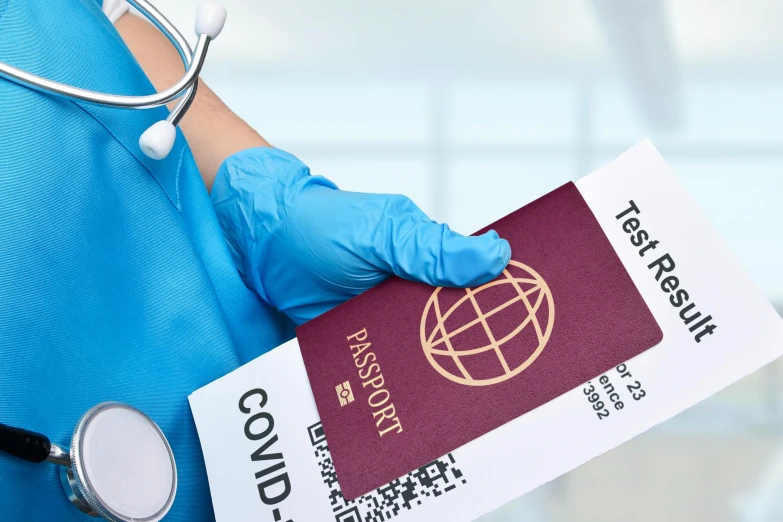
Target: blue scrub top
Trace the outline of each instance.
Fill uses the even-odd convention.
[[[138,148],[138,138],[149,125],[167,115],[166,110],[136,111],[102,108],[51,97],[0,79],[0,422],[46,433],[52,441],[67,446],[80,415],[101,401],[123,401],[141,409],[160,425],[171,443],[177,461],[180,481],[177,498],[167,520],[195,522],[213,519],[204,463],[187,398],[188,394],[293,336],[293,324],[246,288],[236,270],[188,146],[180,133],[172,153],[163,161],[148,160]],[[89,89],[122,94],[148,94],[154,90],[95,0],[0,0],[0,60],[39,75]],[[71,506],[61,488],[56,465],[33,465],[0,454],[0,521],[62,521],[93,520]]]

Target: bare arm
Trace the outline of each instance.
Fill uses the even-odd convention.
[[[217,171],[224,160],[235,153],[251,147],[270,147],[269,143],[225,105],[201,80],[198,91],[193,104],[181,122],[180,127],[188,141],[207,189],[211,190]],[[183,64],[177,52],[168,40],[158,30],[141,18],[128,13],[122,16],[116,23],[116,27],[127,45],[157,90],[162,90],[174,84],[184,72]]]

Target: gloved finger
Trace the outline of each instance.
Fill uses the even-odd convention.
[[[390,200],[380,226],[376,230],[376,254],[387,264],[390,271],[403,278],[420,281],[436,286],[468,287],[483,284],[497,277],[507,265],[511,256],[511,249],[508,242],[500,238],[494,230],[479,236],[465,237],[449,229],[447,225],[433,222],[410,200],[401,196],[390,196]]]

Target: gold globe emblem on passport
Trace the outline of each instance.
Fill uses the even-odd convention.
[[[551,335],[554,321],[554,304],[550,288],[540,275],[531,268],[512,259],[500,277],[480,287],[463,290],[437,288],[427,302],[421,320],[421,341],[424,352],[432,367],[441,375],[454,382],[470,386],[487,386],[505,381],[521,373],[537,359],[544,349]]]

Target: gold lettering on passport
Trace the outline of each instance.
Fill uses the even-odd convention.
[[[349,345],[359,377],[362,381],[362,389],[367,388],[371,392],[368,398],[368,405],[372,408],[372,413],[380,438],[389,433],[401,433],[403,429],[391,398],[390,392],[385,388],[385,381],[375,353],[370,350],[372,343],[368,339],[367,329],[363,329],[347,337],[348,341],[357,343]]]

